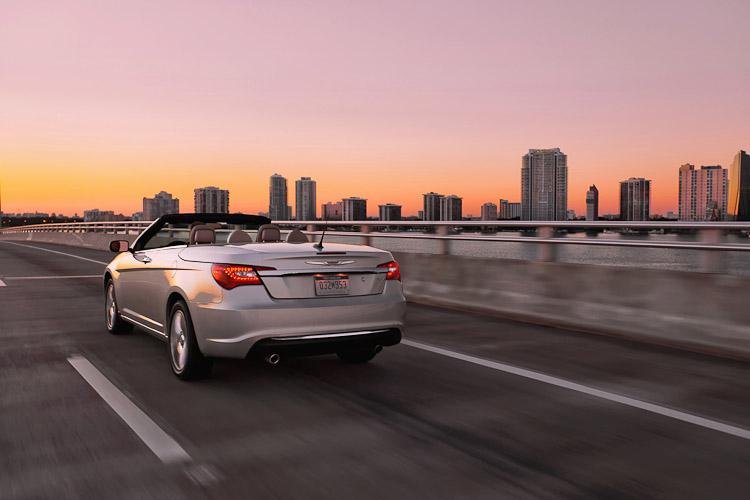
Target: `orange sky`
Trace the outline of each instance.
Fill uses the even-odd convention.
[[[126,5],[67,1],[35,8],[22,1],[3,3],[4,28],[0,32],[0,179],[4,212],[44,211],[70,214],[94,207],[130,214],[140,209],[141,198],[165,189],[181,199],[183,212],[192,210],[192,188],[212,184],[229,189],[231,211],[267,211],[269,176],[277,171],[288,178],[293,206],[293,180],[304,175],[318,180],[318,203],[353,195],[367,198],[369,214],[377,214],[377,203],[400,202],[408,216],[421,208],[421,194],[430,190],[464,196],[464,214],[478,215],[481,203],[506,198],[519,201],[521,156],[530,148],[559,147],[569,156],[569,207],[583,213],[585,191],[592,182],[600,188],[600,213],[618,212],[618,181],[633,176],[652,178],[652,214],[676,209],[677,168],[684,163],[727,165],[738,149],[750,149],[750,83],[745,22],[750,16],[749,2],[727,0],[720,8],[711,2],[682,1],[615,3],[583,0],[572,4],[539,0],[528,2],[475,2],[471,8],[457,2],[386,2],[366,6],[357,2],[322,1],[316,4],[272,2],[237,3],[131,2]]]

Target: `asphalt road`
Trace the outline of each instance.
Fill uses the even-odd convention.
[[[170,374],[166,345],[142,332],[113,337],[104,331],[102,283],[98,276],[111,255],[103,252],[35,243],[30,247],[0,241],[0,498],[542,498],[573,497],[748,498],[750,485],[750,364],[459,312],[409,305],[407,344],[385,349],[370,365],[344,365],[332,356],[288,360],[276,367],[250,361],[219,361],[211,380],[183,383]],[[127,409],[110,406],[68,359],[87,360],[124,400],[186,453],[187,460],[163,461],[128,423]]]

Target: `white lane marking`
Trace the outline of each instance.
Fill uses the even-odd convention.
[[[35,276],[7,277],[3,278],[8,281],[15,280],[37,280],[60,279],[79,279],[98,278],[102,278],[102,275],[64,275],[60,276]]]
[[[1,279],[0,280],[0,287],[3,287],[7,286],[5,282]]]
[[[110,263],[88,258],[73,254],[68,253],[45,248],[36,246],[30,245],[7,241],[3,242],[5,243],[23,247],[30,248],[70,257],[75,258],[86,261],[104,265],[108,265]]]
[[[419,349],[507,373],[585,394],[667,417],[741,438],[750,440],[750,430],[723,423],[688,413],[597,389],[556,377],[506,364],[464,354],[410,340],[404,339],[400,343]]]
[[[139,408],[93,365],[83,356],[77,355],[69,357],[68,361],[84,379],[138,436],[162,462],[167,463],[190,462],[191,458],[185,450],[170,436],[163,430],[145,413]]]

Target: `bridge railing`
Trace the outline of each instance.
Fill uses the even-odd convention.
[[[533,244],[537,246],[536,261],[556,261],[558,245],[580,245],[606,247],[654,248],[701,251],[701,270],[714,271],[721,267],[720,252],[750,252],[750,222],[712,222],[604,221],[367,221],[274,221],[283,229],[302,228],[306,234],[315,237],[321,235],[324,229],[332,236],[357,237],[362,244],[371,244],[374,238],[401,240],[432,241],[437,242],[437,254],[452,254],[452,242],[497,242]],[[66,233],[100,233],[136,235],[150,225],[152,221],[119,221],[112,222],[52,223],[0,228],[0,234],[53,232]],[[654,238],[642,239],[585,238],[560,237],[567,233],[585,231],[593,236],[604,232],[639,233],[651,234]],[[660,239],[653,234],[665,232],[696,234],[692,241],[673,241]],[[726,236],[730,234],[736,235],[730,242]],[[502,235],[510,230],[516,234]]]
[[[0,228],[0,234],[28,233],[47,232],[80,233],[91,233],[128,234],[139,234],[154,221],[111,221],[109,222],[86,222],[64,223],[50,223],[8,227]]]

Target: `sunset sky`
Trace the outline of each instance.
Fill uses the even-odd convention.
[[[569,156],[569,208],[585,212],[585,191],[592,182],[600,188],[600,213],[618,212],[618,181],[633,176],[652,178],[652,214],[676,209],[677,170],[682,163],[728,165],[736,150],[750,148],[750,0],[672,1],[538,0],[500,1],[140,1],[116,2],[0,0],[0,177],[3,211],[79,212],[89,208],[111,209],[128,214],[141,209],[141,198],[165,189],[181,199],[183,211],[192,211],[192,188],[213,184],[230,190],[230,210],[254,213],[268,208],[268,176],[277,172],[288,177],[293,200],[293,180],[304,175],[318,180],[318,203],[353,195],[366,197],[371,216],[382,202],[403,203],[405,215],[421,209],[421,194],[430,190],[464,196],[464,214],[478,214],[481,203],[506,198],[519,201],[521,156],[530,148],[559,147]]]

